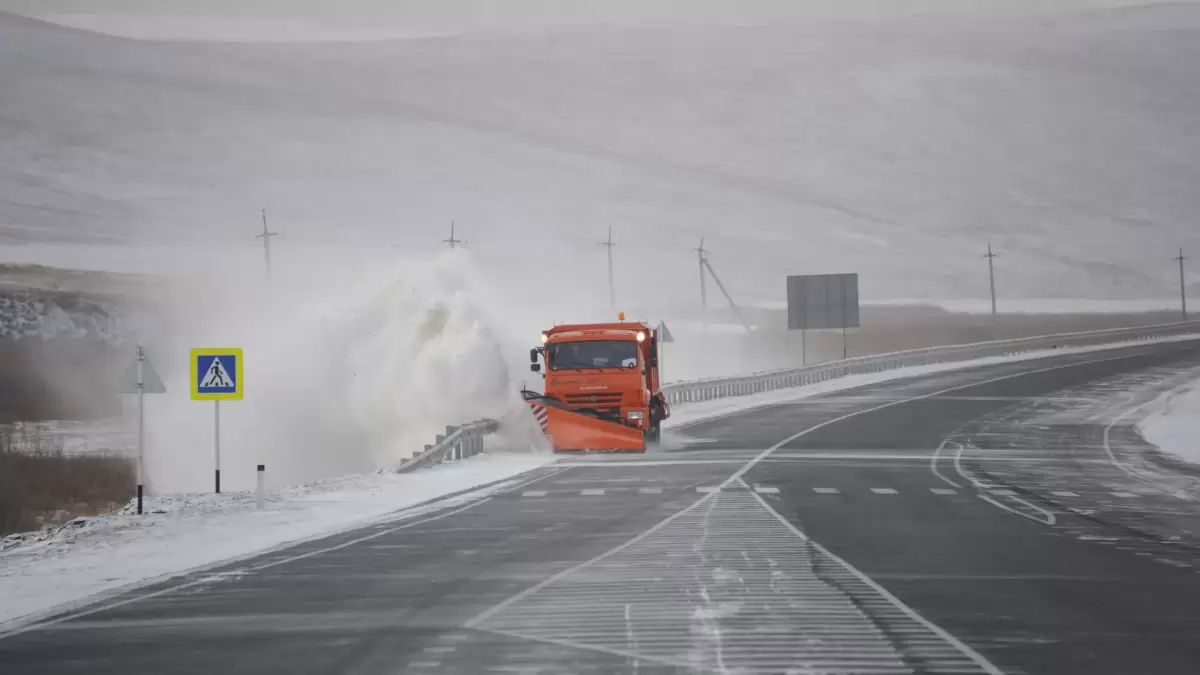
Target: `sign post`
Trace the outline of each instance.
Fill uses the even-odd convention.
[[[244,393],[244,377],[243,350],[239,348],[196,348],[191,350],[191,364],[192,400],[214,401],[214,487],[216,494],[220,494],[220,401],[225,400],[242,400]]]
[[[138,411],[138,439],[136,468],[137,492],[137,515],[143,514],[144,479],[144,457],[145,451],[144,432],[145,426],[144,403],[144,395],[148,393],[154,394],[165,393],[166,389],[145,353],[140,343],[136,348],[136,358],[123,373],[118,384],[118,392],[122,394],[136,394]]]

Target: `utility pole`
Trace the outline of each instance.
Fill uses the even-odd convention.
[[[613,261],[613,249],[616,245],[613,240],[612,235],[612,228],[610,224],[608,228],[608,240],[598,243],[607,248],[608,278],[610,301],[610,309],[615,310],[615,291]]]
[[[465,247],[467,242],[455,238],[455,222],[452,220],[449,239],[443,240],[443,243],[448,243],[452,250],[459,246]]]
[[[708,331],[708,314],[706,284],[705,274],[706,258],[708,252],[704,247],[704,238],[702,237],[698,248],[693,250],[698,254],[698,266],[700,278],[700,285],[703,319],[705,331]]]
[[[993,252],[990,242],[988,244],[988,251],[985,256],[988,260],[990,288],[991,302],[991,311],[993,340],[998,338],[997,306],[994,270],[994,259],[999,255]]]
[[[1188,316],[1186,290],[1184,263],[1187,259],[1184,255],[1183,249],[1180,247],[1179,256],[1173,259],[1179,262],[1179,267],[1181,302],[1182,315],[1183,321],[1188,321]]]
[[[267,224],[267,218],[265,213],[265,209],[262,209],[262,220],[263,228],[262,232],[255,237],[263,240],[265,261],[267,276],[270,277],[271,273],[270,240],[272,237],[279,236],[279,233],[269,231]]]

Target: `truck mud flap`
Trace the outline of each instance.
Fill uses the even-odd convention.
[[[646,448],[644,436],[641,430],[616,423],[598,419],[558,407],[550,406],[534,401],[528,401],[534,415],[556,452],[585,451],[629,451],[644,452]]]

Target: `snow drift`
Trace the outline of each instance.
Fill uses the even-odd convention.
[[[1157,401],[1154,407],[1154,411],[1138,423],[1138,429],[1147,441],[1157,446],[1162,450],[1190,463],[1200,464],[1200,378],[1189,385],[1172,391]]]

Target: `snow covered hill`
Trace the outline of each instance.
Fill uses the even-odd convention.
[[[84,246],[125,241],[187,242],[194,270],[225,256],[207,249],[249,248],[261,206],[297,245],[428,255],[453,218],[496,289],[568,302],[606,302],[604,255],[595,243],[612,224],[618,240],[619,295],[642,303],[696,301],[694,247],[702,235],[733,294],[748,301],[781,299],[786,273],[860,271],[865,300],[984,298],[988,284],[980,256],[988,239],[1001,251],[997,274],[1009,298],[1173,299],[1177,277],[1170,259],[1180,245],[1200,250],[1196,111],[1200,92],[1200,9],[1190,4],[1139,9],[999,19],[931,15],[888,20],[576,26],[353,44],[225,44],[141,42],[79,31],[6,14],[0,22],[0,237],[11,242],[54,242],[44,263],[123,265],[127,258]],[[155,255],[159,268],[182,269],[178,256]]]

